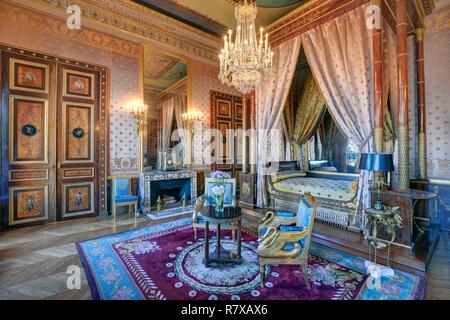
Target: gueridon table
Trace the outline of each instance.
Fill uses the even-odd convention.
[[[204,252],[205,254],[203,262],[207,267],[212,262],[218,262],[223,263],[227,262],[240,263],[242,262],[241,249],[241,222],[243,213],[240,207],[236,206],[232,206],[224,207],[222,212],[217,212],[214,206],[204,206],[201,211],[202,216],[205,222],[205,237]],[[226,250],[221,244],[221,224],[227,224],[236,225],[237,229],[237,241],[236,250]],[[217,224],[216,244],[215,248],[210,252],[210,244],[209,227],[210,223]]]

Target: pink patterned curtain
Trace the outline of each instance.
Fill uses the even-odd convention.
[[[174,136],[175,140],[178,135],[182,146],[182,149],[181,147],[183,159],[185,162],[189,161],[185,158],[186,152],[186,146],[187,136],[186,138],[187,133],[187,129],[185,121],[184,122],[181,115],[187,111],[187,93],[185,89],[183,91],[175,95],[174,100],[174,112],[177,128],[176,135]],[[178,154],[177,153],[177,157],[182,155]]]
[[[174,97],[171,97],[161,103],[162,121],[162,149],[165,150],[169,148],[172,130],[172,125],[174,113],[175,106],[175,102]]]
[[[274,73],[270,80],[261,84],[256,90],[256,108],[257,117],[256,121],[257,137],[257,206],[262,207],[267,207],[267,197],[265,184],[266,164],[271,161],[278,161],[281,159],[270,159],[271,150],[280,150],[278,143],[282,140],[281,135],[284,135],[283,126],[281,122],[284,108],[289,92],[296,66],[301,44],[300,35],[274,48]]]
[[[324,96],[330,113],[337,124],[352,143],[361,146],[365,140],[371,133],[373,129],[373,95],[372,72],[372,31],[366,27],[366,5],[357,8],[302,35],[302,44],[308,61],[316,81]],[[362,172],[360,176],[358,197],[364,208],[368,207],[370,203],[368,188],[368,172]],[[365,221],[364,216],[355,216],[352,226],[363,229]],[[366,146],[365,151],[370,151],[370,144]]]

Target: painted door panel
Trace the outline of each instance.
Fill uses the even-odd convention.
[[[98,166],[98,152],[96,146],[98,142],[98,135],[95,128],[99,126],[99,99],[98,95],[99,85],[99,74],[94,71],[60,65],[58,69],[58,75],[63,82],[58,93],[58,118],[61,124],[58,129],[57,144],[58,148],[57,161],[57,172],[58,188],[57,193],[59,218],[63,219],[80,216],[93,215],[98,209],[98,203],[96,195],[98,191],[98,180],[97,176]]]
[[[55,63],[3,52],[1,60],[2,64],[2,134],[3,145],[7,147],[2,149],[2,172],[6,174],[2,181],[2,193],[7,195],[7,216],[2,217],[3,223],[11,226],[22,225],[55,219],[56,206],[55,179],[55,122],[55,91]]]

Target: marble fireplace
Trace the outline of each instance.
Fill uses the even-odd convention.
[[[195,170],[180,169],[175,171],[161,171],[151,170],[141,172],[140,177],[140,204],[141,212],[146,213],[152,220],[189,213],[193,211],[193,205],[197,197],[197,175]]]

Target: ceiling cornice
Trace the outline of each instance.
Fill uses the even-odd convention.
[[[275,46],[287,40],[311,29],[327,21],[332,19],[368,2],[370,0],[310,0],[276,21],[273,23],[266,29],[269,34],[269,38],[271,45]]]
[[[423,5],[423,7],[426,15],[427,15],[431,14],[433,9],[437,6],[436,5],[434,0],[415,0],[419,2]]]
[[[129,0],[70,0],[16,0],[8,0],[20,6],[50,14],[57,12],[59,17],[67,17],[66,10],[69,5],[80,5],[82,18],[90,21],[88,27],[111,33],[117,36],[117,30],[128,40],[146,44],[155,45],[160,48],[175,52],[194,59],[216,64],[218,60],[217,55],[220,50],[221,44],[220,38],[216,37]]]
[[[321,24],[347,12],[370,1],[371,0],[310,0],[271,24],[267,29],[269,35],[269,39],[272,46],[277,45],[311,29]],[[414,32],[416,28],[422,27],[424,23],[424,17],[429,14],[435,7],[434,0],[411,0],[413,3],[408,14],[410,33]],[[382,13],[389,17],[389,21],[395,20],[395,16],[391,17],[392,9],[388,0],[384,0],[382,4],[382,8],[387,8],[391,11]],[[395,24],[393,28],[395,31]]]
[[[308,11],[312,9],[316,4],[320,4],[320,2],[326,2],[322,0],[310,0],[289,13],[280,18],[273,22],[268,26],[267,25],[267,30],[277,29],[276,28],[277,26],[283,24],[290,19],[302,12]]]

